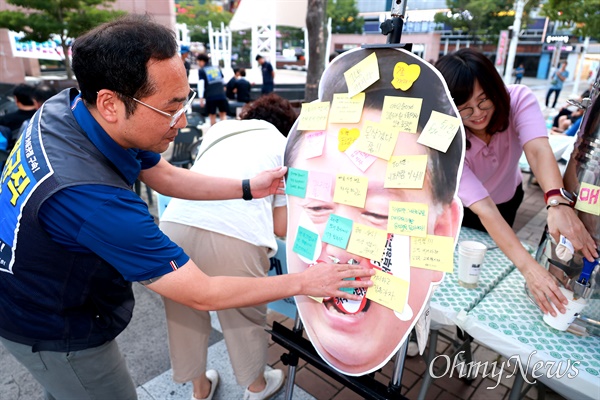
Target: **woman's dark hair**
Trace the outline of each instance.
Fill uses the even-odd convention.
[[[246,104],[243,108],[240,114],[240,119],[245,120],[253,119],[264,120],[273,124],[286,138],[297,117],[297,115],[289,101],[273,93],[270,94],[261,96],[258,99]]]
[[[332,101],[334,93],[349,93],[344,75],[346,71],[375,52],[378,62],[380,79],[364,90],[365,96],[364,109],[370,109],[381,110],[386,96],[399,96],[423,99],[418,124],[418,132],[422,131],[433,111],[457,117],[451,101],[446,94],[443,80],[435,70],[421,59],[403,50],[389,48],[385,49],[360,49],[343,53],[331,62],[321,77],[319,88],[319,101]],[[445,153],[428,147],[427,151],[429,156],[428,168],[431,178],[431,187],[434,199],[443,204],[450,204],[453,200],[457,183],[458,170],[462,159],[463,139],[462,133],[459,129]],[[406,90],[397,89],[393,87],[395,65],[400,62],[415,64],[420,67],[420,72],[417,80]],[[284,164],[292,167],[304,134],[296,130],[297,124],[289,135],[285,153]]]
[[[147,70],[149,60],[165,60],[179,55],[175,32],[153,21],[148,16],[128,15],[97,27],[75,40],[72,48],[73,54],[72,67],[77,79],[83,100],[90,106],[95,106],[98,91],[105,89],[114,90],[126,106],[127,115],[131,115],[135,111],[137,103],[130,97],[143,98],[154,93],[156,89],[153,82],[149,81]]]
[[[486,96],[493,102],[495,110],[485,131],[491,135],[505,130],[509,127],[510,105],[510,97],[503,81],[493,64],[486,56],[476,50],[465,48],[442,57],[436,62],[435,66],[443,75],[454,101],[457,106],[464,104],[473,96],[475,81],[478,81]]]

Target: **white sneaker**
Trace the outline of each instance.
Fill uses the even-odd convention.
[[[246,389],[244,395],[244,400],[264,400],[268,399],[279,390],[282,386],[285,380],[284,375],[282,370],[278,369],[273,369],[264,372],[264,377],[266,381],[266,385],[264,389],[260,392],[252,392]]]
[[[217,371],[213,369],[205,371],[205,374],[208,379],[211,383],[211,388],[209,394],[206,398],[202,399],[199,399],[195,397],[193,393],[192,392],[191,400],[212,400],[213,397],[219,382],[219,375]]]

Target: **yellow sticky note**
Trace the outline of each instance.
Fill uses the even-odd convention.
[[[432,111],[431,115],[417,142],[445,153],[458,131],[461,122],[458,118],[445,114],[436,111]]]
[[[311,103],[303,103],[302,106],[297,129],[302,131],[325,130],[327,126],[330,104],[329,102],[313,102]]]
[[[307,296],[310,298],[315,301],[320,302],[318,303],[323,303],[323,298],[321,297]]]
[[[399,188],[422,189],[426,172],[428,156],[426,155],[409,155],[407,156],[392,156],[388,162],[385,175],[384,188]]]
[[[341,152],[345,152],[357,139],[360,135],[360,130],[356,128],[350,128],[352,129],[345,128],[341,128],[338,133],[338,150]]]
[[[411,237],[411,266],[413,267],[452,273],[453,267],[454,237],[428,235],[424,238],[416,237]]]
[[[399,89],[404,91],[408,90],[417,79],[420,75],[421,69],[418,64],[407,64],[403,62],[398,62],[394,67],[392,84],[394,88]]]
[[[380,78],[379,69],[376,53],[373,53],[345,72],[344,75],[348,89],[348,96],[353,97],[367,88],[374,83]]]
[[[588,213],[595,215],[600,215],[600,203],[599,201],[600,187],[585,182],[581,183],[581,184],[577,201],[575,205],[575,209]]]
[[[427,236],[428,209],[428,205],[420,203],[389,201],[388,226],[387,231],[391,233],[401,234],[407,236],[423,237]]]
[[[371,277],[373,284],[373,286],[367,289],[366,298],[400,313],[403,312],[406,301],[409,286],[409,282],[405,280],[379,270],[376,270],[376,274]]]
[[[329,118],[329,123],[358,123],[362,116],[362,112],[365,100],[365,93],[361,92],[351,98],[346,94],[335,93],[333,98],[330,111]]]
[[[344,204],[356,207],[363,208],[365,204],[368,185],[368,178],[363,176],[359,176],[344,174],[337,174],[336,179],[333,201],[337,203]]]
[[[398,129],[386,124],[369,121],[365,121],[362,128],[361,133],[356,143],[356,149],[383,159],[389,160],[394,149],[398,138]]]
[[[381,116],[380,122],[394,127],[402,132],[417,133],[418,123],[423,100],[420,98],[385,96]]]
[[[353,223],[352,231],[347,248],[347,252],[374,260],[380,261],[384,251],[387,239],[387,231],[356,223]]]

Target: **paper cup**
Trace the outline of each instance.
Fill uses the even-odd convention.
[[[458,283],[465,288],[473,288],[477,287],[481,268],[488,247],[482,243],[474,241],[464,241],[459,243],[458,248]]]
[[[578,298],[577,300],[573,300],[573,292],[560,286],[560,289],[563,294],[569,301],[568,305],[565,305],[566,311],[564,314],[560,313],[555,307],[556,315],[554,318],[551,314],[545,314],[543,318],[544,322],[553,328],[562,331],[566,331],[570,325],[584,308],[587,304],[586,300],[582,298]]]

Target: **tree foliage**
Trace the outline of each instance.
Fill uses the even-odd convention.
[[[439,13],[434,16],[434,21],[438,23],[442,23],[454,31],[469,34],[476,41],[478,40],[495,42],[500,32],[507,29],[514,24],[514,5],[504,0],[447,0],[447,5],[450,10],[446,13]],[[530,11],[538,2],[531,0],[526,3],[523,18],[523,25],[527,24],[527,16]]]
[[[552,21],[562,22],[569,26],[574,24],[573,34],[580,36],[588,36],[595,39],[600,39],[600,0],[547,0],[542,6],[541,14],[548,17]]]
[[[28,41],[44,42],[58,36],[64,55],[69,54],[70,41],[85,32],[103,23],[126,13],[122,11],[115,11],[107,9],[114,0],[6,0],[7,4],[21,7],[24,11],[0,11],[0,27],[26,34],[21,40]],[[73,76],[69,57],[65,57],[64,61],[68,77],[70,80]]]
[[[332,33],[340,33],[361,34],[363,31],[364,19],[358,16],[359,11],[356,5],[356,0],[327,0],[327,17],[332,18]]]
[[[213,28],[218,29],[223,22],[226,27],[234,16],[231,12],[223,10],[222,7],[212,3],[211,1],[207,1],[203,4],[198,3],[198,1],[182,1],[177,4],[177,10],[176,19],[178,23],[186,23],[190,32],[191,41],[195,42],[208,43],[208,21],[212,23]]]

